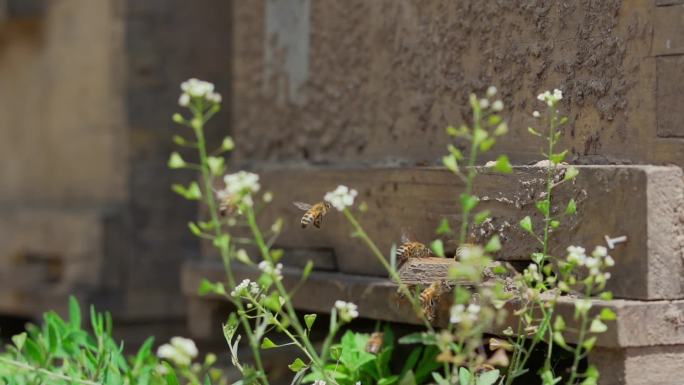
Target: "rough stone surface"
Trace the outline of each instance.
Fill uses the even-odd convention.
[[[580,163],[652,163],[669,162],[684,165],[681,142],[657,141],[655,97],[656,67],[652,50],[654,26],[667,25],[652,1],[609,0],[580,2],[524,0],[497,2],[431,0],[427,2],[386,0],[382,1],[318,1],[311,4],[309,60],[306,64],[307,77],[298,93],[307,101],[289,100],[281,90],[292,70],[289,62],[266,62],[263,55],[292,31],[274,30],[262,4],[236,3],[234,15],[235,69],[235,129],[243,162],[290,162],[296,164],[436,164],[444,151],[444,126],[470,121],[466,98],[471,90],[481,93],[491,84],[498,85],[512,131],[499,148],[519,164],[538,158],[540,143],[530,140],[525,127],[539,123],[530,116],[533,110],[542,108],[534,96],[545,89],[559,87],[565,94],[560,110],[570,118],[560,146],[571,151],[571,160]],[[658,100],[674,108],[682,99]],[[667,30],[657,36],[668,40]]]

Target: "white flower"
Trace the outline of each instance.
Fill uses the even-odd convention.
[[[551,91],[546,91],[542,93],[537,96],[537,99],[544,102],[549,106],[551,107],[555,105],[556,103],[562,99],[562,92],[558,89],[554,89],[552,94]]]
[[[608,251],[606,247],[604,246],[596,246],[596,247],[592,253],[592,256],[596,258],[600,258],[605,257],[609,254],[607,254]]]
[[[534,118],[539,118],[541,116],[539,112],[539,111],[534,110],[532,114]]]
[[[590,269],[597,269],[600,264],[600,263],[599,259],[592,257],[587,257],[585,260],[585,266]]]
[[[492,97],[496,95],[497,93],[497,89],[495,86],[491,86],[487,89],[486,94],[488,97]]]
[[[181,337],[172,337],[170,344],[164,344],[159,347],[157,351],[157,355],[158,357],[172,362],[180,366],[189,366],[193,358],[197,357],[198,353],[198,350],[193,340]]]
[[[575,308],[578,313],[582,314],[586,314],[592,306],[592,304],[590,300],[582,299],[577,299],[575,303]]]
[[[456,304],[451,307],[450,312],[450,322],[456,324],[462,322],[464,316],[465,310],[465,306],[462,304]]]
[[[604,261],[605,265],[611,267],[615,265],[615,262],[613,258],[609,255],[607,255],[604,259]]]
[[[191,78],[181,84],[181,89],[183,92],[179,99],[179,104],[184,107],[188,106],[193,98],[204,99],[212,103],[220,103],[222,99],[220,94],[214,92],[214,84],[204,81],[199,80],[195,78]]]
[[[183,107],[187,107],[189,105],[190,101],[190,95],[186,93],[184,93],[179,97],[178,104]]]
[[[467,312],[471,314],[475,315],[479,313],[481,309],[480,305],[474,304],[469,304],[469,305],[467,308]]]
[[[244,279],[240,284],[236,285],[236,286],[231,292],[231,296],[234,297],[238,297],[242,295],[247,289],[249,287],[250,281],[249,279]]]
[[[500,100],[496,100],[492,105],[492,110],[499,112],[503,110],[504,106],[502,101]]]
[[[489,100],[485,98],[481,99],[480,98],[479,104],[482,109],[485,109],[489,107]]]
[[[313,385],[326,385],[326,381],[322,380],[318,380],[314,381]]]
[[[334,191],[326,193],[324,200],[334,206],[338,211],[342,211],[346,208],[353,205],[355,197],[358,195],[357,191],[353,189],[349,189],[348,187],[343,185],[339,185]]]
[[[334,305],[338,312],[338,315],[341,320],[345,322],[349,322],[353,319],[359,317],[358,308],[354,303],[337,300]]]
[[[158,364],[155,369],[157,373],[161,375],[161,376],[165,376],[168,374],[168,370],[166,366],[161,364]]]
[[[528,268],[524,270],[523,274],[525,278],[529,281],[533,282],[542,280],[542,276],[539,272],[537,264],[533,263],[528,266]]]
[[[260,188],[259,179],[259,175],[254,173],[244,171],[240,171],[236,173],[230,174],[224,176],[224,182],[226,185],[225,192],[231,195],[236,194],[250,194],[258,192]]]
[[[272,263],[268,261],[262,261],[258,264],[258,268],[263,272],[278,279],[282,279],[282,270],[283,266],[282,263],[277,263],[274,268]]]
[[[567,249],[568,255],[566,260],[570,263],[574,263],[580,266],[585,264],[587,258],[585,249],[581,247],[575,246],[569,246]]]

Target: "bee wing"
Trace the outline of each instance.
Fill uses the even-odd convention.
[[[301,210],[306,211],[312,208],[313,206],[310,204],[302,202],[296,201],[292,203]]]

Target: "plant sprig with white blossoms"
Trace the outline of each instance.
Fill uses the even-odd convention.
[[[329,203],[339,211],[343,211],[347,208],[352,206],[354,203],[355,197],[359,194],[355,189],[351,189],[344,185],[340,185],[333,191],[329,192],[324,195],[324,200]]]
[[[170,343],[164,344],[159,347],[157,351],[157,355],[159,358],[167,360],[179,366],[189,366],[194,358],[196,358],[198,354],[198,350],[193,340],[186,338],[176,336],[171,338]]]
[[[337,300],[334,305],[334,307],[340,320],[347,323],[359,316],[358,307],[354,303],[342,301],[343,300]]]
[[[180,96],[178,102],[180,106],[187,107],[194,102],[201,102],[205,101],[216,104],[221,103],[222,99],[220,94],[214,91],[215,86],[212,83],[196,79],[197,78],[191,78],[181,84],[181,89],[183,92]]]

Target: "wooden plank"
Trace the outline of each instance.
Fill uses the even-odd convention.
[[[669,6],[665,7],[657,7],[654,11],[654,25],[653,44],[652,48],[654,56],[671,55],[679,55],[684,54],[684,7],[678,6]]]
[[[632,299],[672,299],[684,297],[684,288],[679,276],[684,270],[679,241],[682,231],[680,216],[684,188],[681,169],[674,167],[633,166],[579,166],[580,173],[575,182],[563,184],[556,189],[552,209],[555,214],[562,213],[570,197],[577,201],[578,215],[563,218],[563,224],[551,237],[551,254],[563,256],[568,245],[581,245],[587,248],[606,244],[605,237],[627,236],[628,242],[616,246],[612,253],[617,262],[610,288],[617,297]],[[359,215],[360,222],[382,250],[388,255],[392,245],[400,242],[402,229],[406,229],[412,239],[427,243],[436,237],[435,228],[442,218],[447,218],[455,229],[460,225],[460,207],[456,202],[464,187],[460,180],[446,170],[437,168],[414,168],[410,169],[371,169],[265,170],[261,172],[264,188],[275,192],[275,198],[260,220],[265,228],[279,217],[285,220],[284,231],[274,246],[286,249],[334,249],[336,265],[340,272],[358,275],[383,276],[386,271],[359,239],[350,239],[351,229],[345,218],[334,210],[325,217],[322,228],[300,229],[299,220],[302,213],[292,205],[292,201],[316,202],[340,183],[358,190],[357,204],[366,202],[369,211]],[[526,214],[532,217],[535,229],[541,228],[542,217],[533,204],[545,191],[545,169],[538,167],[516,167],[512,175],[501,175],[483,169],[476,183],[475,193],[482,199],[477,211],[485,209],[491,210],[492,220],[471,230],[470,240],[483,243],[496,233],[501,239],[504,248],[496,257],[501,260],[526,261],[531,253],[540,250],[535,240],[519,228],[518,223]],[[454,237],[443,237],[447,253],[453,254],[457,246]]]
[[[684,138],[684,107],[684,67],[684,55],[678,55],[674,56],[656,57],[657,79],[656,99],[657,117],[657,133],[658,137],[671,138]],[[684,31],[684,25],[680,28]]]
[[[387,279],[326,272],[314,272],[294,296],[293,303],[299,310],[328,313],[337,299],[351,301],[358,304],[361,317],[386,321],[417,324],[418,321],[406,300],[401,298],[397,292],[397,286]],[[639,301],[625,300],[603,301],[593,301],[592,315],[607,307],[615,311],[618,317],[616,321],[609,323],[609,331],[600,335],[596,346],[608,348],[684,345],[684,301]],[[182,290],[187,296],[196,298],[200,280],[204,278],[214,281],[222,281],[224,277],[223,269],[220,263],[206,261],[185,264],[182,275]],[[558,312],[572,324],[574,310],[574,299],[566,298],[559,301]],[[448,319],[448,295],[439,302],[435,324],[441,327],[446,326]],[[301,270],[285,268],[283,282],[287,288],[291,288],[299,282]],[[253,279],[258,276],[258,271],[237,265],[234,270],[237,281],[247,278]],[[510,316],[506,323],[491,333],[498,334],[508,326],[515,325],[515,320]],[[575,336],[569,335],[567,341],[574,341]],[[216,300],[211,295],[208,300]]]

